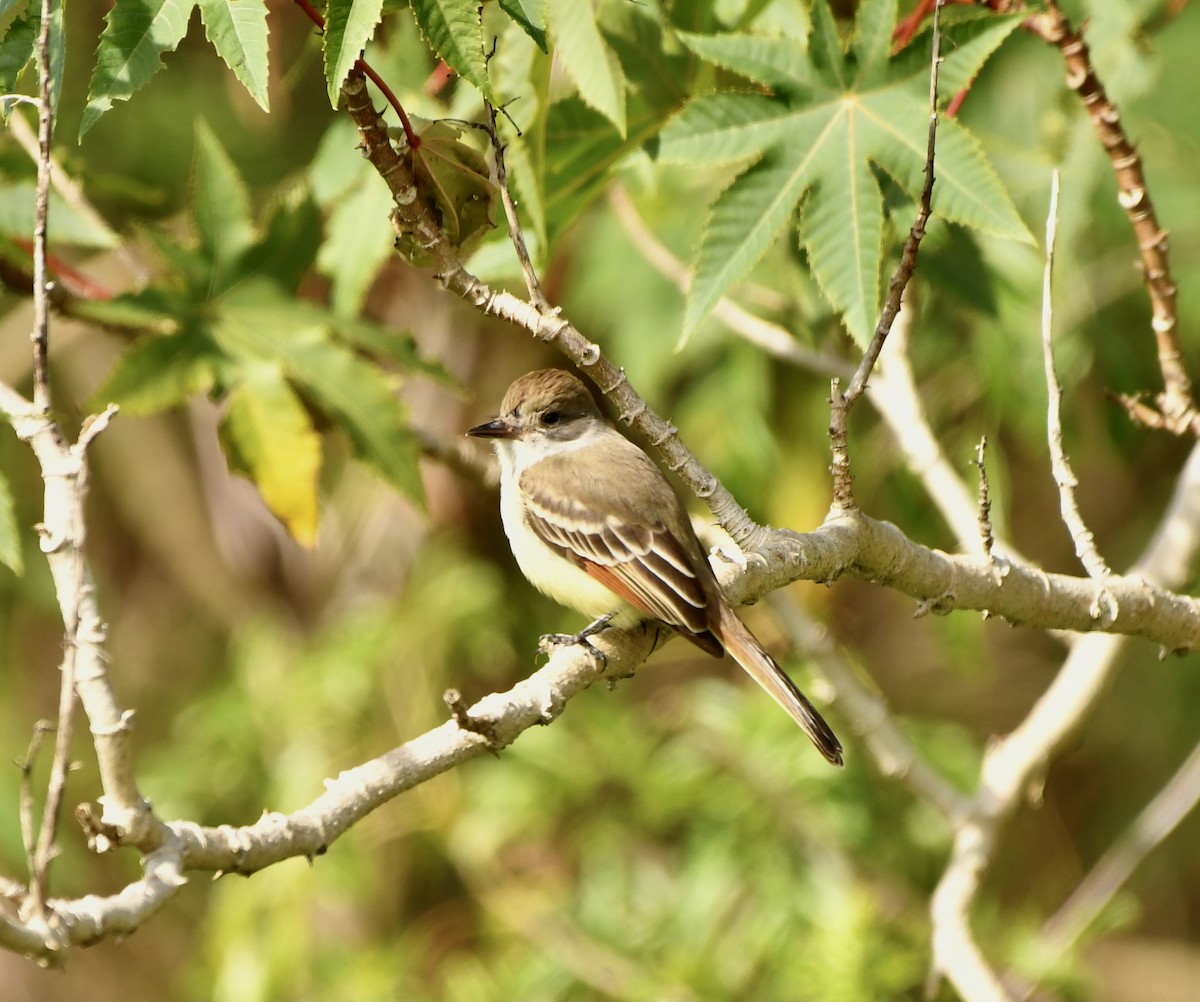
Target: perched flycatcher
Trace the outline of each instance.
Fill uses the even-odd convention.
[[[831,763],[842,765],[842,746],[822,717],[742,622],[721,589],[680,499],[654,461],[606,421],[583,382],[567,371],[547,368],[519,377],[506,392],[499,417],[469,430],[468,435],[493,440],[501,467],[501,513],[504,527],[519,568],[539,590],[561,603],[603,623],[625,628],[650,619],[662,622],[717,658],[727,651],[755,681],[783,707]]]

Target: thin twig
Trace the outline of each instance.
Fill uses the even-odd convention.
[[[19,808],[21,836],[26,858],[27,870],[32,877],[35,870],[36,844],[37,838],[34,821],[33,767],[45,734],[53,730],[53,723],[46,720],[39,720],[34,726],[29,745],[25,755],[17,764],[21,774]]]
[[[1058,910],[1043,926],[1039,939],[1044,958],[1054,958],[1069,950],[1148,855],[1167,838],[1200,801],[1200,745],[1197,745],[1177,771],[1106,852]]]
[[[937,0],[933,14],[929,102],[930,108],[924,182],[916,218],[904,243],[899,264],[889,284],[889,290],[872,339],[846,391],[847,406],[852,406],[865,389],[869,377],[899,311],[903,294],[916,268],[918,251],[932,210],[931,203],[935,174],[936,132],[939,118],[937,104],[941,38],[940,21],[941,9],[945,0]]]
[[[1097,616],[1102,626],[1116,617],[1115,601],[1105,589],[1105,583],[1113,574],[1097,548],[1094,537],[1084,521],[1078,507],[1075,490],[1078,484],[1065,449],[1060,415],[1062,392],[1055,365],[1053,351],[1053,305],[1052,286],[1058,214],[1059,174],[1055,171],[1052,177],[1050,201],[1047,219],[1041,331],[1044,367],[1048,393],[1047,422],[1047,435],[1053,475],[1059,494],[1061,516],[1071,536],[1077,555],[1090,577],[1097,583],[1098,593],[1096,606]]]
[[[542,312],[551,312],[551,306],[544,294],[530,256],[509,184],[505,156],[505,146],[498,134],[496,109],[490,101],[484,100],[487,121],[484,127],[491,141],[496,181],[508,223],[510,240],[517,255],[524,279],[530,302]]]
[[[66,648],[61,669],[60,694],[54,756],[31,870],[30,901],[34,914],[44,918],[47,897],[50,865],[58,852],[56,842],[59,819],[69,771],[74,712],[77,698],[75,687],[76,649],[75,634],[78,628],[78,613],[74,623],[68,624],[65,638]]]
[[[987,436],[983,435],[978,443],[974,463],[979,473],[978,502],[978,522],[980,542],[984,557],[993,568],[997,566],[994,551],[995,540],[990,516],[991,508],[990,491],[986,467],[986,458]]]
[[[53,115],[50,97],[50,70],[49,39],[52,9],[51,0],[42,0],[37,52],[39,82],[37,175],[34,214],[33,274],[34,282],[34,327],[31,337],[33,348],[33,403],[40,413],[47,414],[50,408],[48,368],[49,305],[48,294],[47,237],[49,191],[50,187]]]
[[[916,217],[903,246],[900,260],[890,282],[887,296],[872,338],[844,394],[840,390],[840,380],[834,379],[831,386],[829,439],[831,444],[833,508],[840,512],[856,511],[847,443],[846,422],[850,409],[866,389],[868,380],[900,309],[904,292],[916,268],[918,252],[931,212],[938,116],[937,102],[941,36],[940,15],[943,0],[938,0],[934,7],[930,80],[930,109],[924,183]]]

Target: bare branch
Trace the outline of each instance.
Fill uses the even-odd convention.
[[[1060,414],[1062,393],[1055,366],[1052,341],[1053,335],[1052,277],[1057,227],[1059,174],[1055,171],[1052,178],[1050,204],[1047,220],[1042,315],[1042,340],[1044,367],[1048,393],[1047,432],[1053,474],[1059,493],[1061,514],[1074,543],[1077,556],[1089,574],[1101,588],[1112,572],[1098,551],[1093,535],[1086,525],[1079,511],[1075,496],[1075,488],[1078,484],[1065,450]]]
[[[1093,867],[1058,910],[1041,928],[1041,946],[1049,957],[1058,956],[1070,949],[1146,857],[1167,838],[1200,800],[1200,745],[1197,745],[1174,775]]]
[[[594,658],[576,648],[564,648],[551,657],[545,666],[503,693],[489,694],[468,709],[457,706],[456,714],[470,718],[470,728],[451,720],[393,750],[327,781],[325,792],[307,806],[289,815],[266,813],[253,825],[210,828],[183,821],[158,824],[137,840],[123,839],[144,851],[143,877],[114,895],[73,900],[49,899],[45,922],[14,923],[0,912],[0,945],[51,960],[69,946],[90,943],[107,936],[130,933],[168,901],[185,883],[187,870],[248,875],[280,861],[300,856],[313,858],[324,853],[338,837],[373,810],[407,790],[482,753],[504,748],[530,727],[550,722],[562,713],[568,701],[605,674]],[[628,675],[651,653],[657,639],[652,631],[606,631],[593,642],[607,655],[610,672]],[[94,839],[112,839],[102,824],[85,811],[80,817]]]
[[[993,567],[997,567],[994,552],[995,540],[990,516],[991,508],[990,491],[986,468],[986,458],[987,436],[983,435],[979,441],[974,462],[979,472],[978,503],[978,521],[980,542],[984,557]]]
[[[48,352],[49,316],[47,250],[47,228],[51,165],[52,109],[50,97],[50,69],[49,38],[52,8],[50,0],[41,0],[40,24],[36,52],[39,79],[37,176],[34,213],[33,255],[34,301],[34,327],[32,332],[34,385],[33,396],[34,405],[43,414],[49,412]]]
[[[1039,780],[1054,757],[1095,707],[1124,645],[1123,637],[1092,635],[1077,640],[1057,676],[1023,721],[1010,735],[992,744],[985,753],[979,788],[966,821],[956,832],[951,857],[930,903],[933,926],[933,975],[945,974],[964,998],[974,1002],[1005,1000],[1011,998],[973,939],[969,914],[1004,824]],[[1179,478],[1173,498],[1156,534],[1129,574],[1162,587],[1179,588],[1194,574],[1200,538],[1194,530],[1200,511],[1200,448],[1196,446]]]
[[[505,147],[498,134],[496,108],[486,99],[484,103],[487,116],[486,130],[491,141],[494,157],[493,161],[496,179],[509,228],[509,237],[518,258],[530,302],[541,311],[550,313],[551,307],[542,290],[528,250],[523,231],[509,185],[505,157]]]

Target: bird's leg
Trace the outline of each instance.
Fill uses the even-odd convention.
[[[589,638],[603,631],[617,613],[611,612],[598,618],[577,634],[547,634],[540,637],[539,650],[547,654],[551,653],[551,649],[560,646],[583,646],[599,664],[602,671],[607,667],[607,656],[590,642]]]

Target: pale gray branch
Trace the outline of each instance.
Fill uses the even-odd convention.
[[[1061,515],[1073,541],[1077,555],[1087,572],[1101,589],[1112,572],[1099,552],[1093,535],[1082,518],[1075,495],[1078,484],[1065,449],[1060,415],[1062,394],[1053,355],[1053,310],[1052,283],[1058,215],[1059,174],[1056,170],[1052,176],[1050,202],[1046,227],[1046,242],[1041,329],[1044,367],[1048,393],[1047,434],[1053,475],[1059,494]]]
[[[1093,710],[1126,641],[1123,637],[1100,634],[1080,638],[1073,646],[1058,675],[1024,720],[1011,734],[991,745],[985,754],[979,787],[966,822],[956,831],[951,858],[930,904],[933,924],[934,971],[946,974],[963,997],[973,1002],[1005,1000],[1011,998],[973,940],[970,924],[970,911],[1004,822],[1043,775],[1050,762]],[[1182,472],[1170,504],[1152,540],[1125,580],[1145,580],[1147,588],[1179,588],[1193,575],[1200,546],[1200,446],[1196,446]]]

